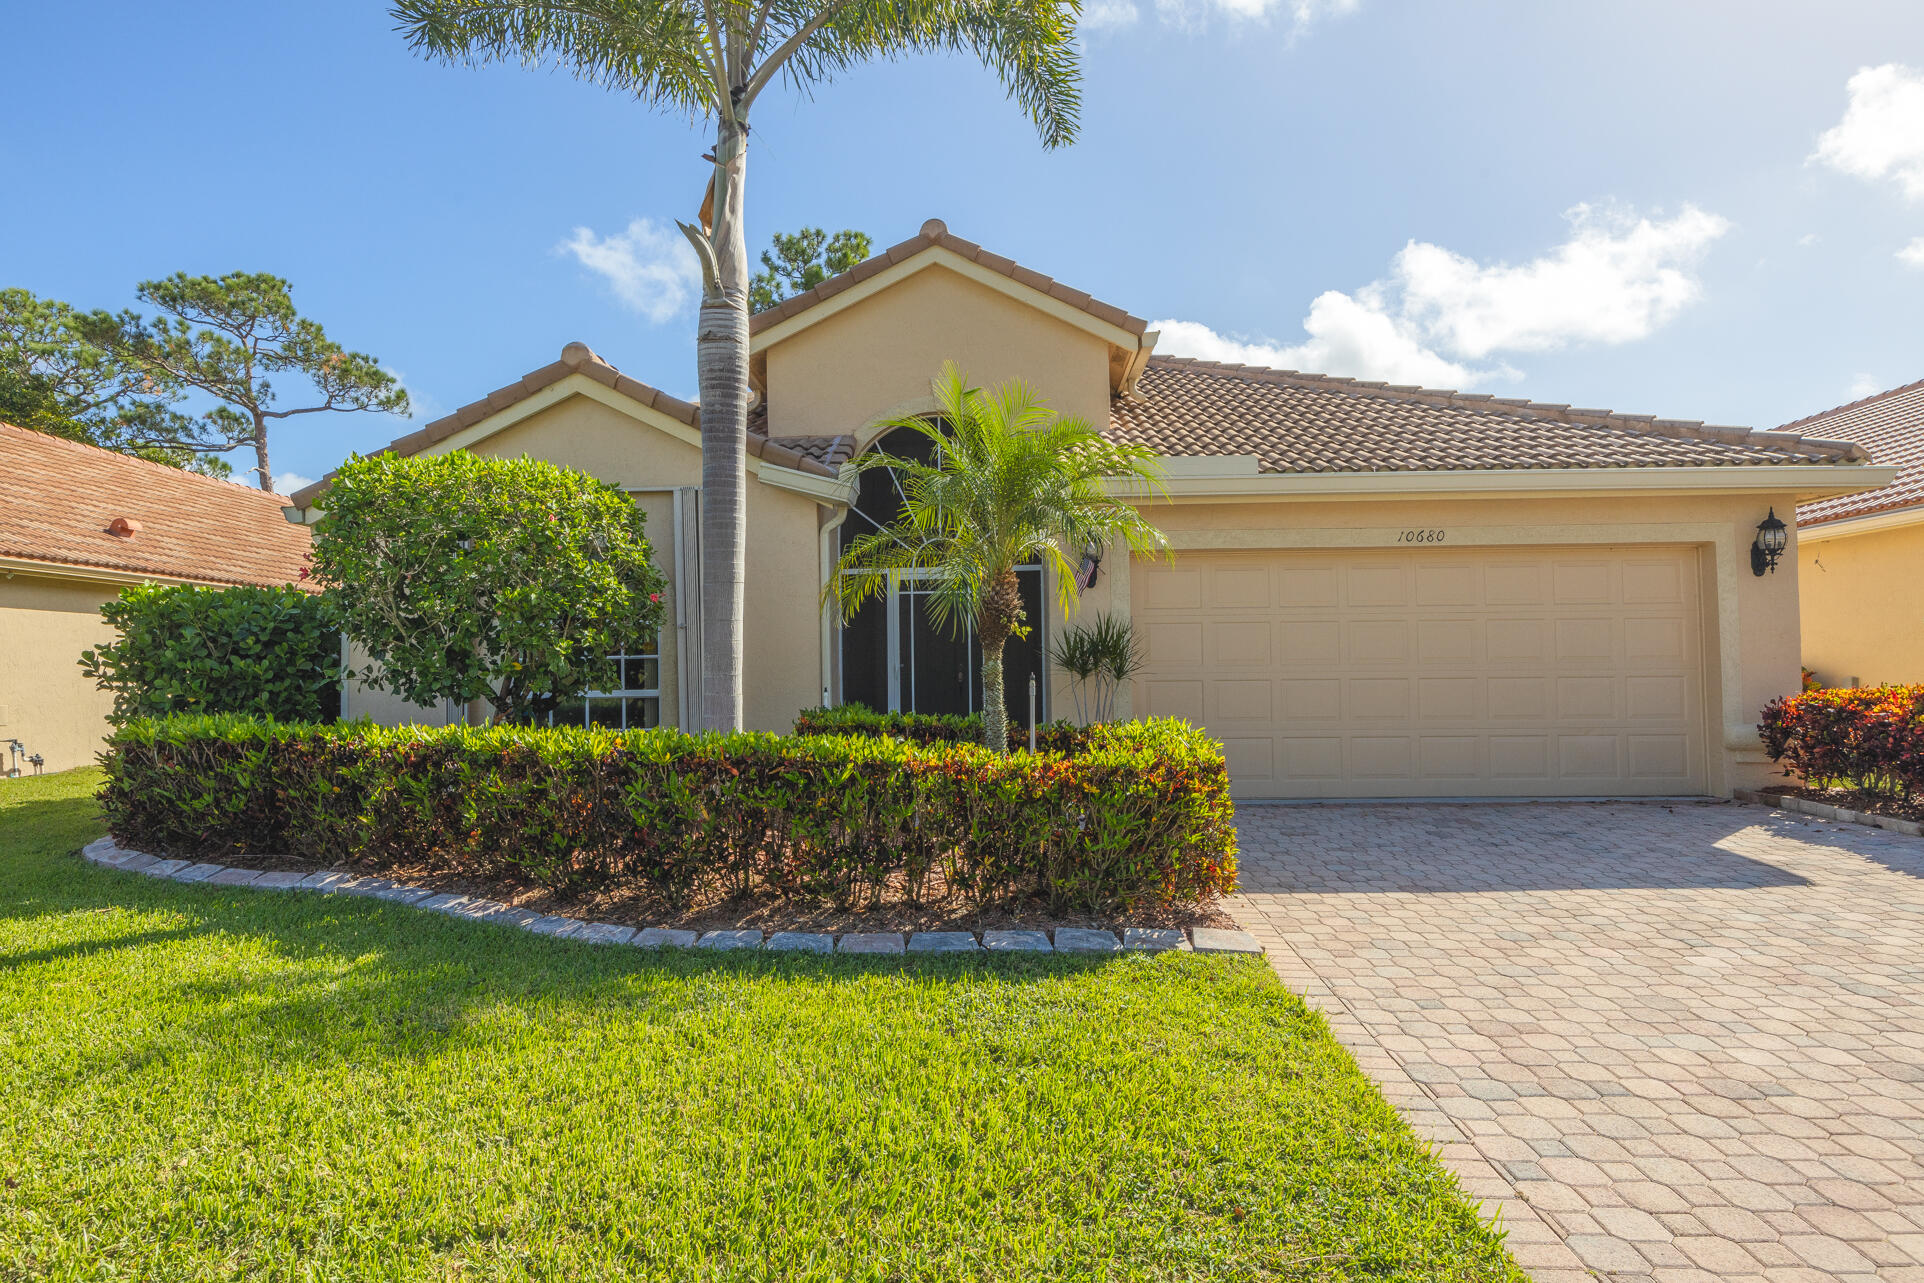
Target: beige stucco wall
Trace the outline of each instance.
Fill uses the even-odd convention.
[[[1802,542],[1796,556],[1801,591],[1803,661],[1828,686],[1924,683],[1924,522],[1894,528]]]
[[[771,436],[855,433],[877,417],[928,409],[929,382],[946,360],[954,360],[975,383],[988,386],[1016,376],[1032,381],[1059,414],[1082,416],[1099,425],[1109,416],[1109,344],[1103,339],[938,265],[926,268],[767,347],[766,374]]]
[[[821,703],[823,670],[817,602],[821,582],[818,505],[815,498],[760,481],[757,460],[749,459],[746,578],[745,720],[750,729],[789,730],[799,709]],[[700,449],[690,434],[676,434],[588,396],[572,397],[466,447],[492,457],[528,456],[575,468],[632,492],[648,516],[647,528],[657,565],[669,579],[668,622],[662,641],[662,714],[664,725],[677,722],[675,595],[681,589],[676,570],[673,488],[700,485]]]
[[[1715,795],[1763,783],[1774,776],[1754,733],[1758,712],[1770,699],[1799,688],[1798,560],[1793,549],[1774,574],[1758,578],[1749,570],[1748,551],[1758,522],[1773,504],[1781,512],[1793,506],[1794,495],[1721,496],[1680,494],[1648,497],[1470,498],[1315,501],[1298,498],[1264,502],[1166,502],[1146,506],[1148,517],[1168,534],[1179,558],[1184,548],[1394,548],[1403,529],[1442,529],[1449,547],[1668,544],[1698,547],[1706,703],[1709,788]]]
[[[106,720],[114,699],[82,674],[78,661],[82,650],[113,639],[114,631],[99,617],[100,606],[115,597],[118,586],[19,573],[0,575],[0,774],[15,763],[5,741],[18,738],[28,754],[43,755],[47,773],[92,763],[111,727]],[[19,763],[23,773],[32,773],[23,756]]]

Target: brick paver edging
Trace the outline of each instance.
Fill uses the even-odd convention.
[[[1746,789],[1734,789],[1733,794],[1735,801],[1764,805],[1811,815],[1817,818],[1867,825],[1914,837],[1924,836],[1924,824],[1899,818],[1859,812],[1791,795],[1769,794]]]
[[[535,934],[599,944],[621,944],[645,948],[673,947],[724,950],[756,949],[844,954],[905,954],[977,952],[1107,953],[1181,951],[1262,955],[1264,947],[1248,932],[1213,928],[1173,929],[1125,928],[1122,933],[1086,928],[1056,928],[1052,942],[1049,932],[1036,928],[968,931],[815,933],[782,931],[766,935],[760,930],[717,930],[705,932],[661,927],[636,928],[529,911],[489,900],[346,873],[265,872],[161,857],[121,847],[110,836],[86,845],[81,855],[95,865],[181,882],[370,897],[466,919],[517,927]]]

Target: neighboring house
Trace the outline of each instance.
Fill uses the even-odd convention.
[[[950,358],[983,385],[1021,375],[1056,407],[1168,455],[1167,494],[1149,501],[1151,519],[1170,534],[1174,561],[1133,560],[1111,548],[1079,611],[1132,617],[1148,654],[1123,711],[1188,717],[1223,739],[1240,797],[1717,795],[1765,777],[1755,726],[1762,704],[1798,685],[1797,557],[1756,578],[1748,551],[1768,511],[1883,484],[1891,477],[1851,445],[1608,412],[1158,357],[1144,321],[954,236],[934,220],[916,237],[753,319],[745,704],[750,726],[785,730],[799,708],[827,699],[925,711],[966,711],[979,701],[972,644],[929,625],[917,581],[905,575],[847,628],[823,618],[819,595],[844,537],[890,519],[897,502],[890,474],[841,466],[876,443],[878,419],[932,410],[927,381]],[[580,467],[635,494],[672,587],[672,618],[642,679],[590,703],[588,718],[697,725],[699,409],[619,373],[575,342],[558,360],[392,445],[401,454],[467,449]],[[1071,707],[1060,675],[1047,671],[1045,646],[1065,621],[1034,569],[1024,580],[1037,628],[1007,659],[1012,712],[1026,717],[1027,677],[1039,676],[1045,717]],[[317,518],[326,482],[293,497]],[[350,689],[349,714],[375,706]]]
[[[1797,509],[1804,662],[1825,685],[1846,686],[1924,683],[1924,380],[1797,421],[1783,429],[1852,441],[1864,448],[1878,464],[1897,467],[1896,479],[1880,489],[1805,503]]]
[[[0,775],[16,766],[30,774],[29,757],[38,755],[46,772],[89,764],[100,748],[114,699],[83,675],[78,663],[82,651],[114,637],[98,611],[125,586],[142,582],[281,585],[298,579],[310,543],[308,530],[287,523],[279,496],[0,423]]]

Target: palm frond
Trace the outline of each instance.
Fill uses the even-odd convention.
[[[453,65],[478,65],[500,61],[557,66],[579,78],[632,95],[645,102],[700,117],[715,111],[717,93],[708,26],[699,0],[397,0],[388,11],[409,44],[423,56]]]

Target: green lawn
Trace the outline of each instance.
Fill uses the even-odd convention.
[[[1260,962],[1232,958],[920,960],[676,954],[559,942],[370,901],[181,886],[85,866],[75,852],[98,833],[88,771],[0,785],[0,1278],[101,1279],[1500,1279],[1521,1283],[1498,1244],[1325,1030]]]

